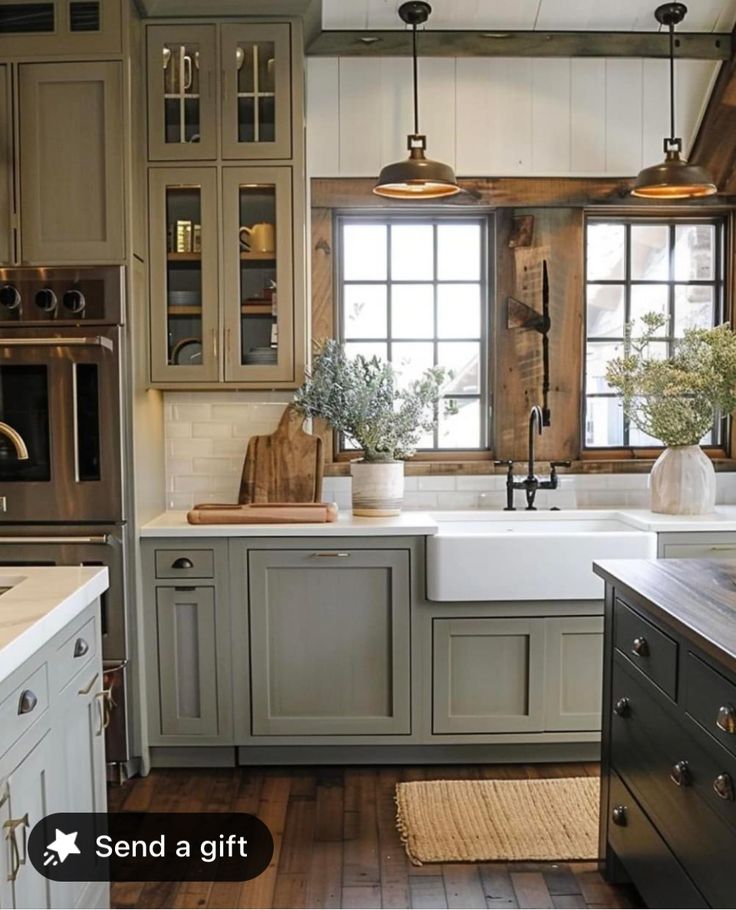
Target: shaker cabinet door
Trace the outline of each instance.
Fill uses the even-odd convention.
[[[100,264],[123,261],[124,257],[124,220],[122,106],[122,64],[115,62],[69,62],[60,63],[20,64],[19,71],[21,242],[21,259],[24,264]]]
[[[11,264],[14,260],[13,230],[11,221],[13,209],[13,164],[12,141],[12,111],[9,68],[7,65],[0,65],[0,265]]]
[[[547,643],[547,669],[545,730],[552,731],[601,730],[603,650],[603,617],[569,616],[546,619]]]
[[[343,735],[410,734],[410,608],[408,551],[394,551],[326,548],[322,550],[249,551],[248,560],[253,735]]]

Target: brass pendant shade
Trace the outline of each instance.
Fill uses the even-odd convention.
[[[414,132],[408,136],[409,158],[384,166],[372,191],[377,195],[402,200],[431,199],[454,195],[460,191],[453,169],[449,165],[426,158],[426,137],[419,132],[417,68],[417,25],[426,22],[431,12],[431,5],[420,0],[414,0],[402,4],[398,11],[402,20],[412,27],[413,88],[414,100]]]
[[[670,103],[670,136],[664,140],[665,159],[662,163],[643,169],[638,175],[631,192],[636,197],[661,200],[673,200],[695,198],[708,196],[718,193],[717,187],[708,171],[699,165],[689,164],[681,155],[682,143],[680,138],[675,137],[674,62],[674,26],[682,21],[687,12],[687,7],[681,3],[666,3],[656,9],[655,17],[660,24],[669,28]]]

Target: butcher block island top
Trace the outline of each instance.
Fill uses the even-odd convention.
[[[703,651],[717,658],[736,673],[736,560],[672,559],[654,561],[641,559],[624,559],[594,562],[594,571],[627,597],[635,607],[637,603]]]

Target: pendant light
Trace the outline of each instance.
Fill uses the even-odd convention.
[[[633,196],[655,199],[673,200],[709,196],[717,193],[717,188],[711,176],[706,169],[697,165],[689,164],[681,157],[682,139],[675,136],[674,50],[674,27],[683,20],[687,12],[687,7],[681,3],[666,3],[657,8],[654,15],[658,22],[669,29],[670,109],[670,136],[664,139],[665,159],[663,163],[643,169],[639,174],[631,191]]]
[[[419,133],[417,61],[417,26],[426,22],[431,12],[430,3],[413,0],[400,5],[398,12],[402,20],[412,28],[414,131],[407,139],[409,157],[404,161],[393,163],[383,167],[373,192],[381,196],[398,199],[428,199],[454,195],[460,191],[453,169],[448,165],[425,158],[426,136]]]

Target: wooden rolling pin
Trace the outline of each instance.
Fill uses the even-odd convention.
[[[335,503],[279,503],[233,504],[205,503],[196,505],[187,515],[187,519],[190,524],[275,524],[306,523],[324,523],[337,521],[338,509]]]

